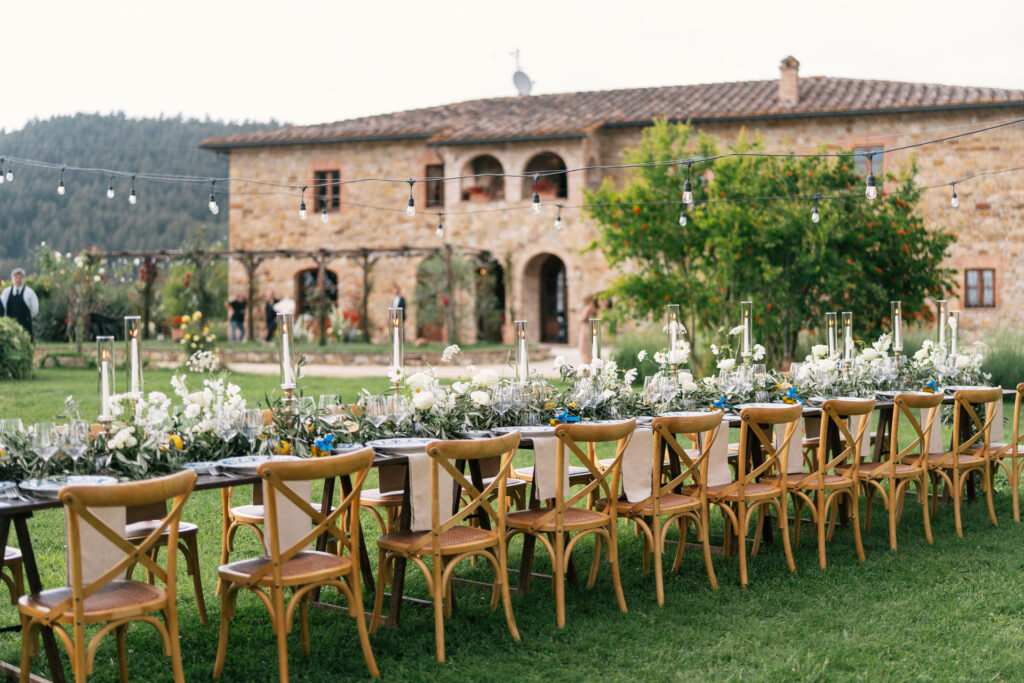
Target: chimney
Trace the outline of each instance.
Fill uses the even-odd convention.
[[[778,88],[778,98],[780,103],[784,105],[791,106],[796,105],[799,100],[799,79],[798,75],[799,67],[799,61],[792,56],[788,56],[780,63],[780,76]]]

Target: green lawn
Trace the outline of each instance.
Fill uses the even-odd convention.
[[[942,506],[933,522],[934,546],[924,542],[919,508],[909,501],[899,531],[899,552],[891,553],[881,507],[876,504],[875,526],[863,535],[867,562],[857,561],[850,532],[839,530],[828,549],[829,569],[819,570],[812,533],[796,551],[797,574],[788,573],[780,547],[767,547],[749,563],[750,588],[740,589],[736,558],[714,557],[721,590],[709,590],[700,553],[687,551],[679,574],[666,573],[666,605],[657,607],[652,577],[641,575],[641,543],[623,524],[620,530],[620,554],[628,614],[617,611],[606,564],[593,591],[570,587],[567,591],[568,627],[556,629],[553,597],[544,580],[535,580],[530,594],[512,596],[522,643],[510,639],[501,612],[488,611],[488,592],[458,586],[459,609],[446,626],[448,663],[439,665],[434,658],[432,610],[407,604],[398,631],[381,630],[370,639],[380,668],[386,679],[503,680],[596,679],[631,680],[774,679],[1018,679],[1024,676],[1021,571],[1024,567],[1024,526],[1013,522],[1006,482],[998,478],[996,500],[999,528],[991,526],[983,503],[967,505],[964,519],[965,539],[955,537],[952,508]],[[212,622],[201,626],[195,611],[191,583],[182,566],[179,582],[182,651],[188,680],[209,680],[216,650],[219,600],[213,595],[220,540],[219,492],[195,493],[183,517],[199,525],[205,597]],[[311,611],[312,655],[302,657],[297,630],[289,639],[290,673],[295,682],[366,678],[351,619],[335,611]],[[243,595],[233,624],[224,681],[272,680],[277,673],[274,640],[262,603]],[[0,415],[13,408],[26,419],[40,419],[57,410],[65,393],[93,393],[91,372],[41,371],[36,380],[0,385]],[[63,513],[47,510],[30,521],[45,586],[58,586],[65,580]],[[134,680],[171,680],[154,629],[136,624],[129,629],[129,671]],[[109,639],[98,649],[94,681],[116,680],[113,640]],[[233,375],[252,399],[274,387],[273,378]],[[331,388],[350,396],[366,381],[313,380],[308,394]],[[17,663],[21,644],[16,633],[0,636],[0,659]],[[410,568],[406,593],[425,598],[424,581]],[[490,570],[465,563],[459,575],[486,580]],[[259,551],[253,538],[242,535],[236,558]],[[588,568],[592,543],[585,541],[577,548],[578,566]],[[150,372],[146,377],[149,389],[166,386],[167,373]],[[2,605],[0,623],[14,623],[17,614],[11,605]],[[519,566],[520,540],[511,549],[511,566]],[[721,533],[721,519],[713,513],[711,533]],[[34,672],[45,675],[45,658],[34,661]],[[541,552],[536,569],[547,572],[548,562]],[[371,539],[370,556],[375,565],[376,552]],[[363,528],[376,535],[368,518]]]

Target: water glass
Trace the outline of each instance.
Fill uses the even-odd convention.
[[[59,447],[57,439],[55,426],[53,422],[42,422],[34,424],[30,434],[31,444],[31,450],[41,459],[48,464],[51,459],[57,452]]]
[[[387,395],[368,395],[363,398],[362,402],[365,413],[368,420],[375,428],[379,428],[387,420],[388,408]]]
[[[88,448],[89,426],[85,421],[79,420],[75,420],[65,426],[63,430],[63,441],[61,445],[61,450],[71,458],[73,463],[73,469],[77,470],[78,461]]]
[[[339,396],[336,394],[320,394],[318,405],[321,411],[329,411],[339,405]]]

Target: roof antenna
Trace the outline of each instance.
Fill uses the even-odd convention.
[[[518,48],[510,53],[515,59],[515,66],[516,70],[513,75],[513,82],[520,96],[528,96],[531,91],[533,83],[525,72],[521,70],[519,59],[520,51]]]

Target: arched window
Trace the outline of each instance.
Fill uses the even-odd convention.
[[[463,201],[492,201],[504,199],[504,170],[500,162],[494,157],[490,155],[481,155],[471,160],[464,168],[462,174],[469,176],[481,176],[472,178],[463,178],[461,185],[461,197]]]
[[[505,315],[506,297],[504,271],[500,263],[490,253],[483,253],[476,263],[475,287],[476,291],[475,312],[477,327],[477,341],[500,342]]]
[[[338,276],[334,271],[327,269],[323,270],[324,277],[322,283],[317,280],[319,271],[316,267],[298,272],[297,277],[297,315],[306,312],[315,314],[314,308],[321,299],[321,288],[323,293],[323,303],[332,307],[336,304],[338,296]]]
[[[566,198],[568,194],[567,174],[563,172],[567,169],[563,160],[556,154],[549,152],[543,152],[531,158],[524,169],[524,173],[529,176],[535,173],[542,174],[537,184],[537,190],[542,199]],[[523,182],[523,199],[531,199],[533,191],[533,183],[531,178],[525,178]],[[551,173],[561,171],[563,173]]]

